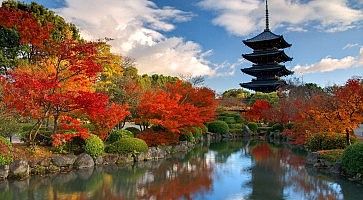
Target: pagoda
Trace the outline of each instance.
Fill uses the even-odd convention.
[[[284,49],[292,46],[286,42],[282,35],[277,35],[271,32],[269,28],[269,21],[268,4],[267,0],[266,1],[266,27],[264,31],[258,35],[252,38],[242,41],[245,45],[253,49],[253,53],[247,54],[242,55],[245,59],[253,63],[252,67],[241,69],[243,73],[256,77],[251,82],[239,84],[241,85],[241,87],[260,92],[264,92],[266,93],[275,91],[282,86],[286,85],[286,82],[279,77],[290,75],[294,73],[288,69],[282,64],[293,59],[284,53]]]

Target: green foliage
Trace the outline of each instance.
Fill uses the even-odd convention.
[[[203,132],[202,128],[198,127],[192,127],[192,132],[193,136],[195,139],[199,139],[202,138],[203,134],[202,136]]]
[[[200,127],[202,132],[200,133],[204,134],[208,132],[208,127],[207,126],[203,124],[201,127]]]
[[[228,133],[229,132],[229,128],[227,123],[223,121],[215,120],[217,121],[214,121],[208,124],[208,130],[213,133],[224,134]]]
[[[1,136],[0,137],[0,166],[5,165],[7,165],[11,163],[13,159],[12,150],[12,146],[10,142],[5,138]]]
[[[236,123],[236,120],[232,117],[225,117],[223,121],[224,121],[228,124],[232,124]]]
[[[319,151],[319,153],[320,157],[328,161],[332,162],[336,162],[340,160],[341,160],[344,150],[342,149],[335,149],[331,150],[327,150]]]
[[[106,152],[109,153],[117,153],[121,154],[132,153],[139,153],[146,152],[148,151],[148,147],[145,141],[142,140],[137,138],[121,138],[120,140],[115,142],[111,144],[106,147]]]
[[[194,142],[195,140],[195,139],[192,133],[190,132],[183,134],[179,136],[179,141],[183,141]]]
[[[251,96],[248,101],[249,106],[254,104],[256,100],[264,100],[268,101],[271,105],[276,104],[278,102],[279,98],[276,92],[268,93],[256,92],[255,94],[251,95]]]
[[[347,146],[345,137],[343,134],[335,133],[318,133],[311,135],[307,140],[306,144],[306,148],[310,150],[311,151],[328,150],[335,149],[343,149]]]
[[[115,142],[120,140],[122,138],[133,138],[134,136],[132,132],[127,130],[116,130],[112,131],[107,139],[107,142],[111,144]]]
[[[141,132],[138,128],[134,127],[127,127],[125,130],[132,132],[134,136],[140,133]]]
[[[239,123],[235,123],[237,124],[228,124],[229,128],[232,129],[241,129],[242,131],[242,129],[244,125],[245,124]]]
[[[224,97],[222,98],[231,98],[231,97],[240,99],[244,99],[250,96],[250,92],[247,91],[242,89],[231,89],[229,90],[228,90],[224,92],[223,92],[222,96]]]
[[[351,145],[343,152],[342,159],[342,166],[347,172],[351,174],[355,174],[358,173],[363,174],[363,143],[356,143],[352,145]]]
[[[281,131],[282,133],[284,129],[283,125],[282,125],[278,123],[276,124],[275,124],[271,127],[271,131],[277,131],[281,133]]]
[[[243,133],[242,129],[237,129],[239,128],[235,129],[237,128],[232,128],[228,131],[233,134],[237,134],[242,135]]]
[[[230,111],[226,111],[221,113],[218,115],[218,120],[224,121],[229,124],[238,123],[243,123],[244,121],[241,117],[241,115],[239,113]]]
[[[102,155],[104,152],[104,144],[102,140],[97,136],[92,134],[90,137],[85,140],[85,144],[84,148],[85,152],[94,158],[95,158]]]
[[[257,132],[258,128],[258,127],[257,123],[251,122],[250,121],[247,125],[250,130],[255,133]]]

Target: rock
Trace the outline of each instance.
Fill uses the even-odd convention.
[[[95,159],[95,164],[98,165],[102,165],[104,161],[104,160],[102,156],[100,156]]]
[[[51,173],[55,173],[60,172],[60,167],[56,166],[52,164],[50,166],[49,164],[48,171]]]
[[[45,167],[49,167],[51,163],[51,159],[49,158],[45,158],[41,160],[38,164]]]
[[[118,155],[116,154],[107,154],[103,156],[103,163],[104,165],[115,164],[118,159]]]
[[[147,152],[146,153],[142,153],[135,155],[135,162],[146,161],[147,160],[151,160],[152,159]]]
[[[134,162],[134,156],[133,158],[132,154],[129,154],[125,155],[119,155],[118,159],[116,163],[116,164],[120,165],[121,164],[130,163]]]
[[[4,166],[0,166],[0,180],[3,180],[7,178],[9,173],[9,165],[2,165]]]
[[[47,168],[45,166],[39,165],[35,165],[37,166],[33,166],[31,169],[31,174],[41,175],[46,173],[47,172]]]
[[[318,161],[319,154],[316,152],[309,152],[306,158],[306,164],[311,165],[313,165],[317,163]]]
[[[81,169],[94,167],[95,163],[92,157],[89,155],[85,153],[81,153],[83,154],[80,154],[77,158],[74,163],[74,167],[77,169]]]
[[[10,168],[9,176],[17,179],[23,179],[29,176],[30,168],[27,161],[21,160],[17,160],[13,162],[10,165],[9,170]]]
[[[72,166],[77,158],[77,156],[73,155],[62,155],[58,154],[53,156],[52,157],[52,161],[55,166],[60,167],[68,167]]]
[[[247,136],[253,135],[253,133],[246,124],[243,128],[243,135],[249,135]]]
[[[336,163],[331,167],[330,167],[329,171],[332,173],[337,174],[341,174],[342,170],[342,164],[338,162]]]

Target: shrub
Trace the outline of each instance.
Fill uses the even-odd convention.
[[[208,132],[208,129],[206,125],[202,124],[200,128],[201,128],[201,133],[204,134]]]
[[[226,122],[217,120],[218,121],[214,121],[208,124],[208,130],[211,132],[221,134],[225,134],[229,132],[229,128],[227,123]]]
[[[150,129],[148,129],[144,131],[137,135],[137,138],[139,138],[143,140],[150,146],[167,145],[178,144],[179,140],[179,136],[176,134],[169,132],[164,131],[160,132],[155,132]]]
[[[12,152],[12,145],[9,140],[1,136],[0,137],[0,166],[5,165],[7,165],[11,163],[13,159]]]
[[[122,138],[133,138],[134,136],[132,132],[127,130],[115,130],[114,132],[113,130],[107,139],[108,144],[109,143],[113,143],[121,139]]]
[[[128,153],[139,153],[146,152],[148,151],[148,147],[146,143],[146,142],[141,139],[135,138],[121,138],[120,140],[113,143],[107,146],[106,151],[106,152],[111,153],[125,154]]]
[[[183,141],[194,142],[195,140],[195,139],[192,133],[190,132],[183,134],[179,136],[179,141]]]
[[[229,128],[232,129],[242,129],[244,125],[242,123],[238,123],[236,124],[228,124]]]
[[[340,160],[341,160],[342,156],[342,155],[344,151],[343,149],[334,149],[332,150],[325,150],[319,151],[319,153],[320,157],[321,157],[328,161],[332,162],[336,162]]]
[[[343,134],[335,133],[317,133],[308,137],[306,144],[306,148],[312,151],[326,150],[337,149],[343,149],[347,146],[345,137]]]
[[[234,117],[226,117],[223,121],[227,123],[228,124],[232,124],[236,123],[236,119],[235,121]]]
[[[356,143],[352,145],[351,145],[343,152],[342,159],[342,166],[347,172],[351,174],[355,174],[358,173],[363,174],[363,143]]]
[[[295,126],[294,125],[293,123],[289,123],[285,125],[285,128],[287,129],[291,129]]]
[[[253,122],[249,122],[247,125],[250,130],[255,133],[256,133],[258,129],[258,125],[257,124]]]
[[[283,125],[282,125],[278,123],[276,124],[275,124],[271,127],[271,131],[279,131],[280,133],[283,132],[284,128]]]
[[[102,155],[104,152],[104,144],[103,142],[98,136],[91,134],[91,136],[85,140],[85,144],[84,148],[85,152],[94,158],[95,158]]]
[[[229,132],[233,134],[243,134],[243,133],[242,129],[230,129]]]
[[[202,128],[198,127],[192,127],[192,133],[194,138],[196,139],[200,139],[201,138],[203,133],[201,132],[203,132]]]
[[[127,130],[133,133],[133,135],[136,135],[140,133],[141,132],[138,128],[134,127],[128,127],[124,130]]]

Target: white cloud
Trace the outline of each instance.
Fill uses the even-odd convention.
[[[270,22],[272,28],[284,26],[290,27],[289,30],[299,27],[300,30],[305,30],[312,26],[323,31],[332,32],[343,31],[352,28],[363,19],[363,11],[349,7],[347,0],[313,0],[309,1],[293,0],[269,0]],[[216,11],[218,15],[213,20],[213,24],[223,27],[229,32],[239,36],[246,35],[258,30],[262,30],[265,26],[264,1],[258,0],[226,0],[222,1],[218,0],[202,0],[198,5],[205,9]]]
[[[343,50],[355,47],[359,46],[359,44],[357,43],[351,44],[353,43],[349,43],[342,48]]]
[[[326,57],[322,59],[318,62],[313,64],[307,65],[298,65],[293,68],[293,69],[296,73],[303,74],[319,72],[328,72],[340,69],[346,69],[356,67],[363,67],[363,46],[361,49],[360,47],[359,55],[355,57],[351,56],[349,56],[339,59],[328,57]]]
[[[182,38],[174,37],[166,37],[164,33],[175,29],[175,23],[188,21],[194,16],[192,13],[179,10],[172,7],[159,7],[150,0],[80,0],[66,0],[66,7],[56,10],[56,12],[79,27],[82,35],[85,39],[94,40],[105,37],[114,39],[109,43],[113,46],[111,51],[135,58],[140,73],[161,73],[169,75],[178,75],[182,74],[197,75],[214,75],[215,71],[210,66],[200,45],[194,42],[186,41]]]

